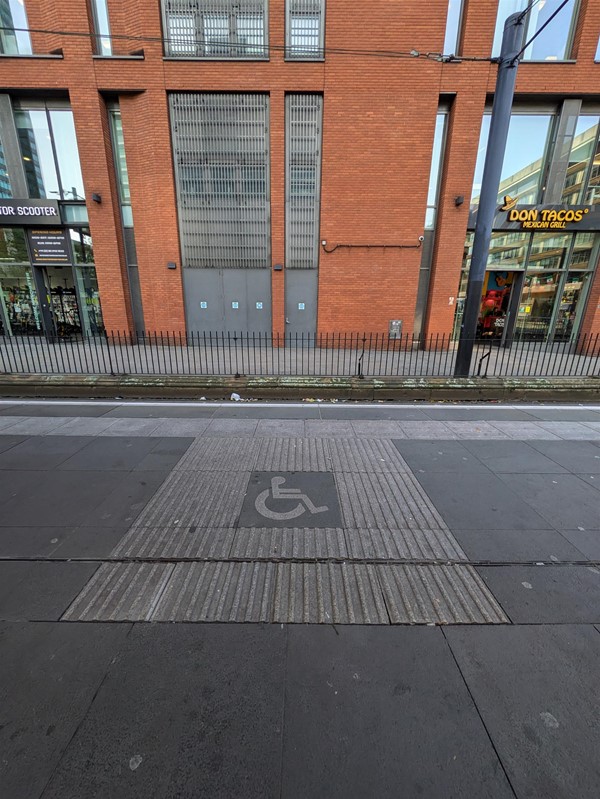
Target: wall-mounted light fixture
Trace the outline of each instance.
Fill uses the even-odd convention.
[[[174,262],[167,262],[167,269],[172,270],[178,269],[177,268],[177,264]]]
[[[455,198],[455,207],[459,207],[464,204],[465,199],[464,195],[457,195]]]
[[[92,193],[92,200],[97,203],[100,204],[102,203],[102,198],[100,194],[98,193]]]
[[[276,264],[273,266],[273,270],[276,271],[283,271],[283,265],[281,264]]]

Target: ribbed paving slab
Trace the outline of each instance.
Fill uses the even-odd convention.
[[[104,564],[62,617],[68,621],[126,621],[255,622],[329,624],[458,624],[508,623],[507,617],[472,567],[465,565],[384,565],[352,563],[217,562],[168,564]]]
[[[358,560],[468,560],[466,555],[450,531],[446,529],[349,529],[345,530],[349,558]]]
[[[169,476],[135,522],[132,528],[148,527],[163,528],[176,527],[206,527],[225,528],[234,526],[238,519],[249,478],[249,473],[241,472],[198,472],[174,471]]]
[[[408,466],[395,446],[390,441],[371,439],[345,439],[341,438],[329,440],[332,467],[335,472],[401,473],[408,471]]]
[[[260,443],[257,439],[243,437],[234,438],[224,437],[215,438],[201,437],[194,441],[175,467],[175,471],[199,471],[203,472],[226,471],[254,471]]]
[[[173,564],[112,564],[106,563],[101,566],[61,618],[67,621],[149,621],[162,594],[175,568]]]
[[[231,558],[244,559],[262,558],[267,559],[347,559],[348,549],[344,532],[341,528],[285,528],[281,529],[269,528],[239,528],[236,532],[230,554]]]
[[[255,471],[275,471],[292,472],[301,471],[316,472],[331,471],[331,464],[330,441],[322,438],[262,438],[260,442],[260,448],[255,467]]]
[[[337,473],[336,479],[345,526],[355,529],[365,528],[388,529],[418,529],[427,530],[447,528],[442,518],[416,480],[408,473],[397,474]]]
[[[136,527],[128,533],[111,553],[112,558],[180,559],[227,559],[230,555],[235,533],[234,528],[204,528],[175,526],[163,528]]]
[[[168,586],[154,612],[153,621],[178,621],[263,622],[272,621],[273,590],[275,574],[275,565],[270,563],[245,563],[217,562],[203,564],[193,563],[177,564]]]
[[[387,607],[392,624],[464,624],[509,623],[508,619],[473,567],[466,565],[390,565],[379,567],[379,574]]]

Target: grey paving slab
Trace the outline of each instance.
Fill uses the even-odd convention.
[[[52,437],[36,436],[27,439],[0,453],[0,470],[37,470],[41,471],[55,468],[89,443],[89,439],[81,437]]]
[[[577,476],[582,480],[588,484],[600,490],[600,475],[596,474],[591,474],[587,473],[585,474],[578,474]]]
[[[118,527],[84,526],[67,529],[65,536],[59,536],[59,542],[50,554],[50,558],[58,558],[99,559],[108,557],[113,549],[123,538],[127,531],[127,525]]]
[[[289,629],[288,675],[286,692],[282,795],[288,799],[311,797],[484,797],[496,799],[514,796],[451,654],[439,630],[420,628],[297,627]]]
[[[452,474],[451,480],[446,472],[417,472],[416,477],[446,523],[452,529],[529,530],[542,530],[548,528],[548,520],[538,513],[512,490],[499,476],[483,470],[480,474],[457,472]]]
[[[473,422],[459,421],[457,422],[451,421],[446,422],[449,429],[456,434],[457,438],[464,439],[483,439],[487,441],[508,438],[508,436],[492,424],[485,421]]]
[[[54,430],[47,431],[45,435],[51,436],[55,434],[63,436],[96,436],[102,434],[115,423],[116,419],[107,417],[95,418],[78,417],[69,418],[65,424]]]
[[[380,566],[378,571],[391,624],[490,624],[507,623],[508,619],[494,597],[473,567],[466,565],[407,565]]]
[[[286,632],[278,627],[264,629],[257,625],[140,625],[131,632],[117,662],[112,667],[43,795],[43,799],[71,799],[96,796],[141,799],[152,797],[207,797],[223,799],[240,796],[272,798],[280,795],[285,653]]]
[[[325,420],[376,421],[398,421],[405,420],[426,421],[429,417],[427,410],[418,408],[397,408],[392,405],[384,404],[373,406],[367,406],[337,405],[332,407],[320,404],[321,418]]]
[[[122,473],[105,471],[87,472],[81,471],[67,472],[57,470],[51,471],[4,472],[0,487],[0,527],[31,526],[76,526],[87,522],[94,525],[94,510],[118,488],[123,478]]]
[[[372,565],[344,563],[334,564],[281,563],[276,565],[273,606],[273,621],[283,623],[318,624],[388,624],[389,620],[376,568]]]
[[[258,437],[268,436],[289,437],[304,437],[304,421],[295,419],[260,419],[257,426],[255,435]]]
[[[584,623],[600,623],[600,569],[593,566],[529,566],[514,566],[478,567],[477,570],[514,624],[544,623],[559,624]]]
[[[152,621],[185,621],[189,622],[210,621],[249,623],[270,622],[272,617],[276,564],[256,562],[235,563],[218,561],[209,563],[183,563],[177,564],[166,588],[152,614]]]
[[[212,419],[206,430],[206,436],[251,436],[255,435],[256,429],[259,421],[255,419]]]
[[[499,476],[507,486],[512,496],[519,495],[540,515],[544,517],[551,526],[560,529],[575,529],[579,526],[590,529],[600,529],[600,505],[596,491],[574,475],[568,474],[523,474],[517,475],[503,474]]]
[[[129,625],[62,625],[47,623],[1,623],[0,628],[0,703],[2,718],[0,729],[0,748],[3,754],[0,763],[0,793],[5,797],[39,797],[86,713],[112,662],[118,655],[129,631]],[[74,791],[70,788],[63,796],[72,796]]]
[[[7,558],[49,557],[71,533],[75,528],[62,525],[53,527],[42,526],[28,527],[23,526],[5,527],[0,527],[0,557]]]
[[[600,422],[588,421],[587,421],[583,423],[583,424],[588,427],[595,431],[600,431]]]
[[[555,561],[568,562],[586,560],[586,555],[566,539],[564,534],[552,529],[540,530],[494,530],[483,528],[463,530],[453,529],[453,533],[470,560],[496,562],[522,562]]]
[[[230,553],[231,558],[248,559],[348,559],[349,553],[344,530],[340,528],[285,528],[279,529],[262,527],[264,528],[240,528],[236,530]]]
[[[457,434],[447,426],[446,422],[436,421],[401,421],[399,425],[405,436],[410,439],[441,439],[445,440],[458,438]]]
[[[329,444],[331,455],[331,462],[333,470],[337,472],[400,473],[408,471],[408,466],[397,449],[391,441],[372,439],[332,439]]]
[[[115,419],[112,424],[97,434],[103,436],[152,436],[159,425],[159,420],[150,419],[124,418],[122,419]]]
[[[569,471],[576,473],[588,472],[592,474],[600,474],[600,451],[594,442],[576,441],[547,442],[543,441],[531,442],[531,446]]]
[[[561,530],[561,535],[570,542],[589,559],[595,561],[600,562],[600,530],[587,530],[583,528],[572,530]]]
[[[332,467],[330,440],[315,438],[285,438],[262,439],[258,443],[259,449],[255,467],[257,471],[276,471],[295,472],[299,471],[314,472],[323,472],[330,471]]]
[[[431,530],[413,529],[349,529],[345,531],[348,548],[349,558],[360,560],[393,560],[397,559],[414,560],[466,560],[466,555],[454,537],[448,530],[436,529]]]
[[[182,405],[173,405],[159,404],[150,406],[138,405],[129,405],[125,404],[108,411],[107,416],[115,418],[124,418],[165,419],[172,418],[185,420],[190,419],[209,419],[214,415],[215,411],[214,407]]]
[[[201,437],[193,442],[175,468],[179,471],[199,471],[203,472],[224,471],[253,471],[261,443],[249,437],[239,438],[234,437],[230,438],[220,437],[215,438]]]
[[[448,421],[456,422],[461,421],[467,422],[484,421],[532,421],[532,417],[531,412],[522,410],[515,408],[508,408],[495,405],[485,406],[471,404],[464,407],[460,407],[428,406],[426,412],[428,417],[433,420]]]
[[[99,526],[112,528],[132,524],[155,495],[166,479],[168,472],[156,470],[147,472],[135,471],[125,475],[121,474],[117,487],[102,501],[95,507],[92,515],[85,517],[81,524],[87,527]]]
[[[173,526],[165,528],[136,527],[120,540],[112,553],[112,557],[130,557],[159,559],[198,558],[227,559],[231,551],[235,532],[235,528],[205,528]]]
[[[145,508],[135,521],[135,527],[203,527],[226,528],[235,526],[238,520],[250,473],[242,472],[174,472],[170,474]]]
[[[596,754],[600,748],[600,729],[597,722],[597,703],[591,698],[596,696],[600,677],[600,636],[591,626],[529,626],[448,628],[444,632],[517,796],[535,799],[596,799],[600,782],[600,762]]]
[[[98,471],[102,470],[117,471],[130,471],[137,465],[153,450],[158,442],[152,438],[122,436],[113,438],[107,437],[89,438],[73,437],[76,442],[81,442],[74,454],[60,464],[61,471]],[[48,437],[46,447],[51,448],[56,437]],[[70,437],[61,437],[61,441],[68,441]]]
[[[31,417],[100,417],[110,412],[114,406],[89,404],[85,403],[75,404],[52,402],[46,402],[42,404],[21,404],[0,410],[0,415],[5,415]]]
[[[4,436],[7,433],[8,429],[15,425],[17,422],[26,421],[28,417],[12,415],[10,416],[0,417],[0,435]]]
[[[364,421],[353,421],[352,426],[354,433],[357,437],[380,438],[404,438],[404,433],[397,421],[375,421],[368,420]]]
[[[15,423],[3,428],[12,435],[44,435],[60,428],[66,423],[70,421],[70,417],[11,417],[18,420]]]
[[[492,421],[490,424],[511,439],[524,440],[561,440],[558,436],[534,422],[516,422]]]
[[[175,418],[171,419],[164,419],[160,420],[158,425],[153,432],[154,436],[196,437],[202,435],[206,430],[210,422],[210,419],[180,419]]]
[[[320,421],[310,420],[305,421],[305,436],[314,437],[330,438],[339,436],[348,438],[353,436],[354,432],[351,420],[324,420]]]
[[[337,473],[336,478],[345,526],[353,529],[368,528],[387,529],[391,528],[418,529],[445,529],[445,523],[435,507],[409,473],[400,474]]]
[[[268,404],[257,407],[249,407],[232,403],[232,406],[215,408],[214,419],[257,419],[289,420],[320,419],[320,414],[319,405],[312,405],[284,407],[273,407]]]
[[[140,471],[171,470],[176,466],[194,441],[193,437],[166,437],[162,438],[154,438],[155,445],[149,453],[138,463],[134,466],[134,471]]]
[[[17,403],[16,402],[8,404],[0,403],[0,419],[4,415],[14,415],[16,411],[15,410],[17,407]]]
[[[585,408],[572,407],[566,408],[541,407],[532,409],[528,412],[537,419],[544,421],[571,422],[596,422],[600,423],[600,407],[596,410]]]
[[[509,440],[511,441],[465,441],[465,447],[494,473],[533,473],[542,474],[563,473],[567,471],[555,461],[547,457],[524,441]]]
[[[22,436],[0,435],[0,453],[3,453],[24,441],[28,440],[26,436]]]
[[[62,617],[62,621],[149,621],[165,588],[175,568],[174,564],[163,564],[133,563],[127,564],[103,563],[65,611]]]
[[[342,527],[339,501],[334,478],[331,473],[301,472],[256,472],[251,474],[239,519],[239,526],[248,528],[266,526],[277,528],[289,527],[291,523],[313,527]]]
[[[56,621],[98,568],[97,564],[91,563],[0,561],[0,620],[9,621]]]
[[[547,430],[560,438],[567,440],[600,440],[600,430],[596,430],[591,426],[586,424],[574,422],[539,422],[539,426]]]
[[[431,472],[443,472],[454,474],[454,472],[479,473],[486,470],[481,461],[470,452],[464,443],[454,440],[443,441],[437,440],[432,441],[422,440],[402,440],[393,442],[404,460],[414,472],[426,471]]]

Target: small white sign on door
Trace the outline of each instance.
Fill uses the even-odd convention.
[[[305,310],[305,303],[301,302],[299,303],[298,304],[298,310]]]
[[[231,305],[232,307],[232,309],[239,309],[239,302],[235,301],[232,301]]]

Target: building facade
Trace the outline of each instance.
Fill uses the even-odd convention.
[[[527,0],[459,0],[343,2],[332,0],[35,0],[0,0],[0,334],[93,336],[112,331],[388,332],[390,326],[421,338],[458,331],[464,301],[497,69],[495,63],[505,17],[526,8]],[[552,19],[560,0],[537,0],[527,19],[529,45],[521,62],[479,322],[479,335],[497,339],[509,336],[566,341],[582,333],[600,333],[600,4],[591,0],[572,0]]]

